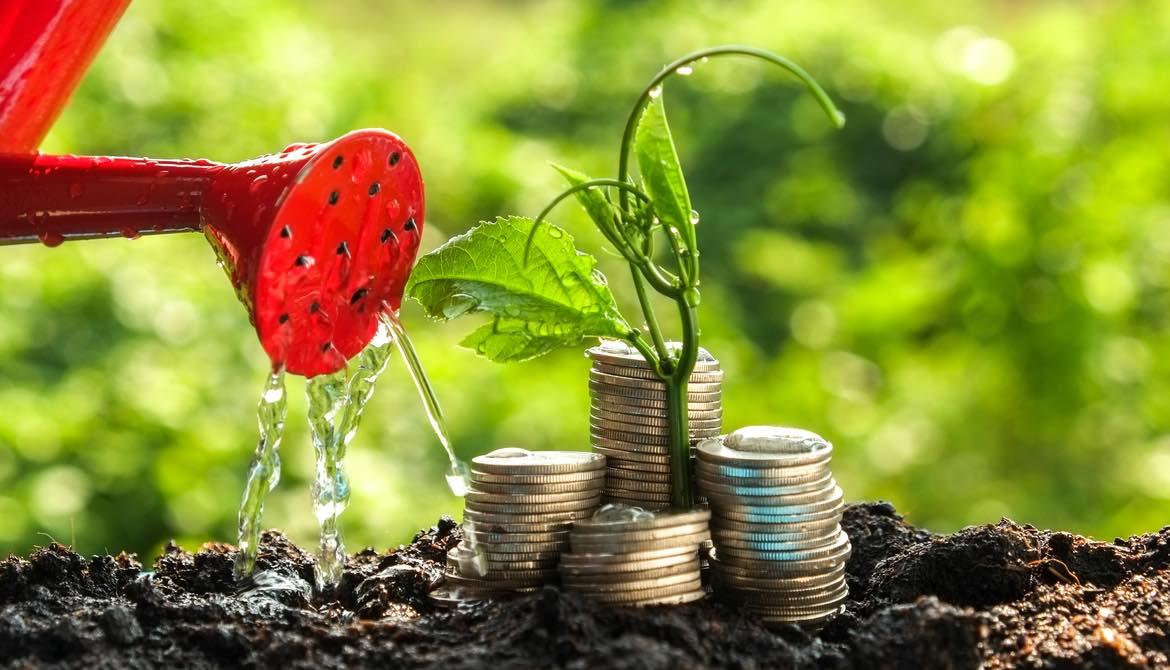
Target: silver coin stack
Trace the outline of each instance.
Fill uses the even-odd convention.
[[[711,516],[708,510],[685,512],[655,512],[620,504],[603,506],[592,518],[575,523],[571,536],[571,550],[561,554],[560,570],[563,587],[596,601],[623,606],[678,604],[699,600],[706,595],[701,581],[699,556],[700,544],[710,537],[708,522]]]
[[[711,529],[714,548],[709,559],[714,594],[759,616],[765,624],[796,623],[810,628],[819,626],[841,610],[848,595],[844,568],[851,551],[850,540],[840,526],[844,505],[842,491],[833,478],[829,466],[833,446],[814,433],[798,429],[756,426],[741,429],[721,438],[705,440],[697,446],[697,485],[708,499],[712,512]]]
[[[586,355],[593,361],[589,379],[591,402],[590,430],[593,449],[607,457],[607,472],[603,501],[659,509],[670,505],[670,423],[667,408],[666,387],[639,352],[627,343],[619,341],[607,341],[588,350]],[[722,389],[723,373],[717,360],[704,349],[700,349],[697,364],[688,384],[688,413],[691,445],[701,439],[718,436],[722,431]],[[671,349],[677,349],[677,343],[670,343]]]
[[[471,485],[465,502],[464,541],[448,553],[447,585],[470,593],[500,591],[534,591],[544,584],[557,581],[558,558],[569,546],[569,533],[574,521],[587,518],[599,507],[605,472],[605,456],[588,452],[550,451],[533,452],[508,447],[472,460]]]

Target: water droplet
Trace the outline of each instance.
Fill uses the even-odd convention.
[[[249,188],[249,193],[255,194],[261,189],[268,179],[267,175],[259,175],[250,183]]]
[[[563,237],[563,230],[555,226],[547,226],[549,236],[555,239],[559,239]]]
[[[69,194],[72,199],[76,199],[80,198],[83,194],[84,188],[83,184],[79,181],[72,181],[69,186]]]
[[[690,223],[693,225],[698,225],[700,222],[700,215],[696,210],[692,210],[690,217]]]
[[[689,65],[685,65],[677,68],[675,72],[679,75],[684,76],[690,76],[693,72],[693,68]]]
[[[56,247],[61,245],[65,241],[64,236],[59,233],[53,232],[40,232],[37,236],[41,243],[48,247]]]
[[[709,62],[709,58],[708,56],[704,56],[700,59],[699,63],[704,64],[708,63]]]
[[[659,98],[662,93],[662,86],[657,86],[649,91],[649,97],[653,99]]]

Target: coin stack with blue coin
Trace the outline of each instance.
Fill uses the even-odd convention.
[[[850,540],[840,526],[844,506],[842,493],[829,468],[833,445],[817,435],[806,430],[755,425],[700,442],[697,447],[696,479],[699,491],[708,499],[712,514],[710,526],[714,547],[710,555],[711,577],[715,595],[758,616],[766,624],[794,623],[808,627],[817,627],[840,612],[848,595],[844,568],[851,551]]]

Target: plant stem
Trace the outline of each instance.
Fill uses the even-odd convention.
[[[723,45],[704,49],[687,54],[664,67],[647,85],[637,99],[629,116],[624,130],[619,159],[618,180],[629,182],[629,155],[632,147],[635,131],[643,110],[651,98],[651,93],[680,68],[709,57],[727,55],[739,55],[757,58],[773,63],[791,72],[802,82],[837,127],[842,127],[845,122],[844,114],[838,110],[826,93],[808,73],[792,61],[771,52],[753,47],[740,45]],[[626,192],[622,191],[619,201],[622,209],[626,209],[628,200]]]
[[[660,326],[647,293],[643,278],[636,267],[631,267],[631,275],[642,310],[653,342],[659,357],[658,371],[660,375],[672,373],[671,358],[663,337]]]
[[[688,383],[697,361],[699,332],[697,310],[681,298],[676,301],[679,308],[683,339],[679,358],[667,384],[668,410],[671,421],[670,439],[672,494],[672,506],[681,509],[689,509],[694,503],[692,467],[690,451]]]

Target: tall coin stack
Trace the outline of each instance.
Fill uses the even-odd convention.
[[[722,438],[705,440],[697,446],[696,478],[699,490],[708,498],[712,513],[711,528],[714,549],[709,563],[715,595],[758,615],[765,624],[797,623],[809,627],[818,627],[841,610],[848,594],[844,568],[851,551],[850,540],[840,526],[844,506],[843,493],[834,480],[829,467],[833,446],[816,434],[799,429],[758,426],[740,429]]]
[[[607,457],[607,473],[603,501],[659,509],[669,505],[671,494],[670,469],[670,428],[665,385],[637,350],[625,342],[608,341],[586,352],[593,362],[589,380],[591,399],[590,427],[593,449]],[[718,362],[708,351],[700,348],[697,363],[688,383],[688,410],[690,438],[693,444],[700,439],[718,436],[722,430],[722,389],[723,373]],[[671,349],[677,349],[677,343],[670,343]]]
[[[702,542],[710,537],[708,526],[710,512],[706,510],[683,512],[650,512],[640,508],[617,504],[604,506],[590,519],[577,522],[571,533],[571,550],[561,554],[560,568],[563,587],[597,601],[615,605],[638,606],[692,602],[705,596],[700,574],[699,549]]]
[[[569,533],[574,521],[587,518],[599,507],[605,472],[605,456],[588,452],[548,451],[531,452],[507,447],[472,460],[471,485],[465,503],[464,541],[448,553],[448,585],[467,592],[532,591],[558,578],[557,565],[561,552],[569,548]]]

